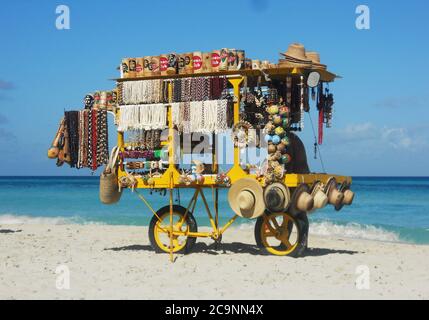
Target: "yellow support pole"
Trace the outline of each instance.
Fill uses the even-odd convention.
[[[238,76],[240,77],[235,77],[229,78],[229,82],[233,85],[234,100],[234,125],[238,124],[240,120],[240,86],[243,80],[243,76]],[[240,149],[236,146],[234,146],[234,164],[230,171],[227,173],[230,178],[232,183],[246,176],[247,174],[240,166]]]
[[[170,222],[170,260],[172,262],[174,262],[173,257],[173,236],[174,238],[173,231],[173,175],[171,172],[170,177],[170,186],[169,190],[170,198]]]
[[[240,106],[240,85],[243,80],[243,77],[240,77],[236,78],[230,78],[229,81],[232,85],[233,86],[234,102],[234,125],[238,124],[240,120],[239,110]],[[239,153],[239,149],[238,147],[234,147],[234,164],[239,164],[240,158]]]

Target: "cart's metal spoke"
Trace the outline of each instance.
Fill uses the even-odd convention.
[[[273,222],[274,228],[277,232],[280,228],[280,227],[277,220],[277,216],[272,216],[270,220]]]

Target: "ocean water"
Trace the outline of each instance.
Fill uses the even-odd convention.
[[[310,216],[310,234],[326,235],[384,241],[417,243],[418,244],[429,244],[429,178],[390,178],[358,177],[353,179],[352,189],[356,192],[354,204],[337,213],[331,206],[319,211]],[[136,225],[147,225],[151,217],[150,211],[146,207],[131,190],[126,190],[118,204],[106,206],[100,203],[98,197],[99,177],[0,177],[0,226],[17,223],[46,223],[63,224],[68,223],[89,224]],[[222,190],[219,195],[220,221],[224,223],[232,216],[227,200],[227,190]],[[155,210],[168,204],[168,197],[156,193],[150,194],[149,190],[139,191],[145,195]],[[198,226],[208,226],[209,222],[203,206],[200,202],[195,211]],[[184,189],[179,192],[182,205],[186,206],[192,195],[192,190]],[[236,224],[243,228],[252,229],[253,222],[239,218]],[[205,190],[206,199],[211,199],[211,190]],[[174,191],[175,200],[178,204],[178,193]],[[213,208],[213,202],[209,201],[210,208]]]

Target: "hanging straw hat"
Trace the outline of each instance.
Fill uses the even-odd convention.
[[[343,182],[340,187],[339,190],[342,194],[343,192],[343,199],[341,203],[335,206],[335,208],[337,211],[341,210],[344,205],[351,205],[353,201],[354,197],[354,191],[353,193],[350,189],[350,186],[348,182]]]
[[[327,68],[328,67],[324,64],[321,64],[320,61],[320,56],[318,52],[311,51],[313,52],[306,52],[306,57],[311,60],[312,64],[312,67],[315,69],[321,69],[326,70]]]
[[[334,177],[330,177],[328,181],[325,186],[325,193],[328,197],[328,201],[332,206],[333,204],[336,208],[341,205],[344,197],[344,194],[340,191],[338,190],[337,185],[336,179]]]
[[[311,211],[313,209],[314,205],[314,200],[310,193],[310,189],[308,185],[304,184],[300,184],[295,190],[293,194],[291,202],[292,208],[298,211],[305,212]]]
[[[355,193],[349,189],[348,189],[344,191],[344,198],[343,203],[346,205],[350,205],[352,204],[354,199]]]
[[[235,182],[230,189],[228,195],[228,200],[231,207],[234,212],[241,217],[251,219],[257,218],[263,214],[266,209],[264,201],[263,192],[262,188],[256,180],[248,178],[244,178]]]
[[[321,209],[325,207],[328,203],[328,198],[326,194],[324,193],[323,188],[323,184],[318,181],[313,184],[313,185],[311,189],[311,194],[314,200],[314,206],[312,210],[311,209],[311,213],[317,210],[317,209]]]
[[[265,188],[264,193],[264,199],[267,209],[274,213],[281,212],[285,212],[290,204],[290,193],[288,187],[281,183],[276,182],[272,184]]]

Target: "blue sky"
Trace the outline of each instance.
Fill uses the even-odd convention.
[[[325,131],[325,143],[321,148],[328,172],[351,175],[429,175],[429,112],[428,108],[429,90],[429,45],[427,39],[429,4],[426,0],[392,1],[346,1],[342,0],[310,1],[239,0],[235,1],[96,1],[3,1],[0,5],[0,146],[3,153],[0,175],[89,175],[90,171],[77,171],[66,167],[56,168],[54,162],[47,159],[46,154],[64,109],[81,109],[83,96],[88,92],[113,88],[114,84],[110,79],[118,76],[116,68],[122,57],[152,55],[168,52],[207,51],[223,47],[244,48],[248,57],[277,61],[279,52],[285,51],[291,42],[301,42],[309,49],[320,51],[322,62],[344,77],[330,86],[336,100],[333,128]],[[371,30],[359,30],[355,29],[356,7],[361,4],[367,4],[371,11]],[[56,5],[69,5],[71,30],[59,30],[55,29]],[[312,131],[307,117],[305,132],[301,135],[307,147],[312,170],[321,171],[319,162],[312,159]],[[316,113],[313,109],[312,116],[316,121]]]

